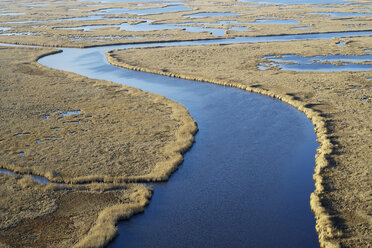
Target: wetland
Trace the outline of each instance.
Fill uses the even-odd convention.
[[[6,220],[0,228],[0,244],[7,247],[39,246],[74,247],[168,246],[195,247],[213,246],[296,247],[366,247],[370,246],[369,168],[371,142],[371,33],[369,1],[309,1],[302,4],[292,1],[251,3],[244,1],[220,1],[213,3],[201,1],[109,1],[16,1],[1,5],[0,42],[6,43],[1,45],[1,116],[0,151],[2,159],[0,174],[1,184],[1,218]],[[142,214],[116,225],[119,219],[126,219],[145,210]],[[11,44],[33,45],[33,47],[15,47]],[[59,50],[39,47],[65,47]]]

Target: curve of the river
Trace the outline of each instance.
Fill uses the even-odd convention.
[[[151,92],[163,95],[184,105],[198,123],[199,129],[194,146],[185,156],[185,161],[167,183],[155,185],[155,192],[150,204],[145,213],[119,224],[119,235],[109,247],[189,247],[318,247],[317,236],[315,230],[315,221],[309,205],[309,197],[314,188],[312,178],[315,163],[314,158],[317,146],[313,126],[306,116],[290,106],[274,99],[232,88],[127,70],[108,64],[104,52],[110,49],[127,47],[131,46],[115,46],[84,49],[63,49],[63,53],[48,56],[38,60],[42,64],[54,68],[74,72],[92,78],[102,79],[132,86]]]
[[[364,35],[370,35],[371,31],[363,32],[330,33],[322,34],[255,37],[245,37],[233,39],[150,44],[121,45],[83,49],[64,48],[62,53],[48,56],[38,60],[41,64],[54,68],[74,72],[92,78],[102,79],[139,88],[151,92],[163,95],[184,105],[198,123],[199,129],[194,146],[185,156],[185,161],[167,183],[155,185],[155,192],[151,203],[144,213],[119,224],[120,235],[109,246],[111,247],[188,247],[318,247],[314,218],[309,207],[309,197],[314,188],[312,178],[316,148],[316,137],[311,123],[306,116],[288,105],[274,99],[236,89],[123,69],[110,65],[105,55],[106,50],[147,46],[173,46],[223,43],[232,43],[314,39],[329,39],[333,37],[346,37]]]

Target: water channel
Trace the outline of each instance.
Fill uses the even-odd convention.
[[[184,105],[197,122],[200,130],[193,147],[185,156],[185,161],[167,183],[155,185],[155,192],[150,204],[144,213],[118,225],[120,234],[113,242],[110,247],[199,247],[275,247],[318,247],[314,218],[309,206],[309,197],[314,188],[312,178],[314,167],[314,157],[317,144],[312,124],[304,115],[288,105],[274,99],[232,88],[121,69],[108,64],[104,52],[111,49],[132,47],[124,45],[83,49],[63,49],[63,53],[42,58],[39,62],[50,67],[78,73],[93,78],[103,79],[140,88],[144,90],[163,95]],[[183,42],[161,45],[183,45]]]
[[[184,105],[197,122],[200,130],[196,137],[196,142],[190,151],[185,154],[185,161],[167,183],[156,184],[153,198],[144,213],[119,224],[119,235],[109,246],[111,247],[187,247],[318,247],[314,218],[309,207],[309,197],[314,188],[312,178],[314,166],[314,157],[317,144],[312,124],[304,115],[288,105],[274,99],[232,88],[122,69],[108,64],[104,53],[108,50],[144,46],[167,46],[221,43],[235,43],[240,38],[229,41],[223,40],[183,42],[154,44],[121,45],[83,49],[63,49],[63,53],[44,57],[38,61],[42,64],[54,68],[74,72],[92,78],[102,79],[139,88],[151,92],[163,95]],[[320,38],[338,36],[323,33]],[[261,38],[247,39],[251,42],[260,42]],[[356,35],[352,32],[338,35],[345,36]],[[319,34],[302,38],[319,38]],[[274,40],[279,37],[265,37]],[[288,36],[286,40],[291,40],[293,36]]]

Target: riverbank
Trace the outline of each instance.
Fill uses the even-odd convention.
[[[371,72],[304,72],[282,71],[277,66],[263,71],[256,68],[260,63],[265,62],[264,56],[292,54],[310,56],[334,54],[355,55],[366,54],[365,50],[370,50],[370,38],[361,38],[345,38],[345,47],[339,46],[339,39],[328,41],[299,41],[270,43],[160,48],[142,48],[108,52],[110,64],[130,69],[150,72],[170,76],[209,82],[243,89],[277,98],[292,105],[302,111],[313,121],[320,145],[316,159],[316,167],[314,177],[316,189],[311,198],[311,205],[316,217],[320,243],[322,247],[365,247],[369,245],[369,236],[370,230],[368,169],[371,157],[369,153],[371,138],[370,127],[371,123],[370,111],[372,95],[371,90]]]
[[[39,57],[57,51],[52,49],[1,47],[0,52],[1,83],[0,147],[1,167],[21,174],[30,174],[42,176],[52,182],[82,184],[86,186],[77,186],[59,187],[53,184],[45,185],[34,182],[28,177],[1,175],[2,185],[0,208],[8,210],[1,213],[2,225],[0,229],[0,243],[14,247],[52,245],[62,247],[75,245],[79,240],[82,248],[93,239],[94,245],[106,244],[116,233],[115,224],[118,219],[126,218],[137,212],[142,211],[151,195],[151,189],[137,184],[123,184],[124,181],[154,181],[167,179],[182,161],[182,154],[192,145],[193,135],[197,130],[196,125],[184,107],[161,96],[144,92],[140,90],[104,81],[89,79],[75,74],[49,69],[35,62]]]

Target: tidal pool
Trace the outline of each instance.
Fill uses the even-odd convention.
[[[364,16],[372,16],[372,13],[354,13],[338,12],[312,12],[308,14],[323,15],[327,15],[333,17],[347,17]]]
[[[312,57],[304,57],[296,55],[283,55],[280,57],[273,56],[269,56],[263,57],[271,62],[267,63],[263,63],[258,66],[259,69],[263,70],[271,68],[277,65],[281,70],[302,71],[317,71],[328,72],[351,71],[367,71],[372,69],[372,55],[347,56],[341,55],[314,56]],[[361,64],[361,62],[366,62],[370,64]]]

